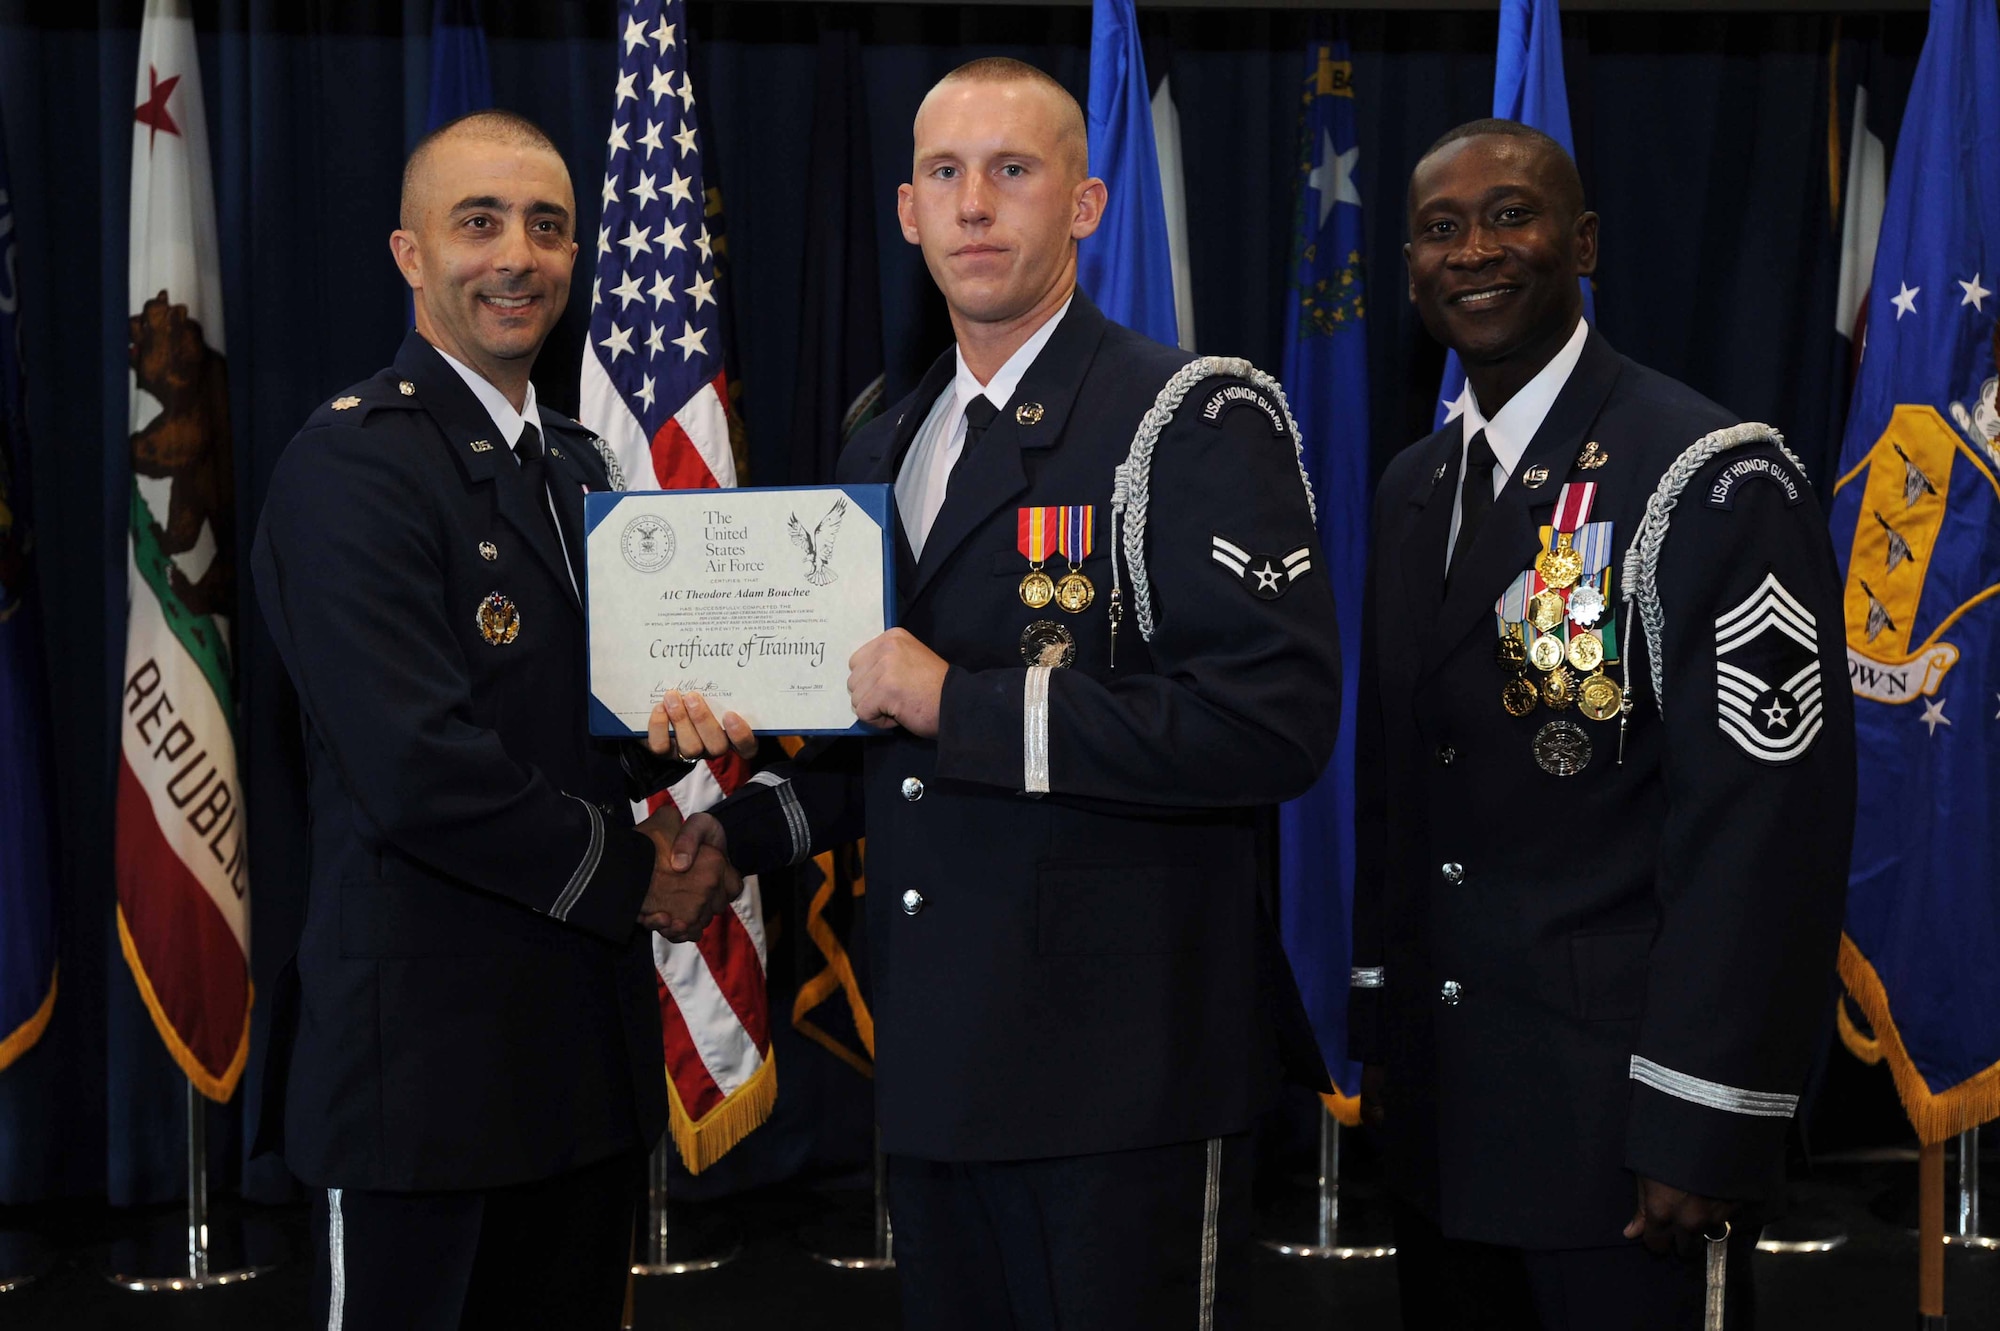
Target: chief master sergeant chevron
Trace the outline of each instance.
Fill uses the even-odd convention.
[[[1826,1038],[1855,799],[1852,705],[1844,668],[1840,586],[1826,525],[1801,467],[1777,437],[1620,355],[1582,317],[1578,279],[1595,269],[1598,227],[1570,156],[1549,137],[1512,121],[1478,121],[1448,133],[1417,164],[1409,190],[1409,292],[1427,328],[1462,357],[1471,390],[1463,416],[1396,456],[1376,493],[1359,690],[1356,941],[1350,1048],[1364,1063],[1363,1116],[1382,1132],[1391,1182],[1407,1206],[1396,1227],[1406,1323],[1410,1327],[1684,1328],[1699,1325],[1705,1282],[1698,1235],[1773,1189],[1816,1038]],[[1729,1282],[1747,1281],[1756,1224],[1737,1231]]]
[[[899,221],[945,295],[957,340],[906,399],[854,440],[838,464],[840,480],[893,482],[901,517],[900,626],[857,651],[848,683],[857,715],[888,733],[829,746],[690,822],[681,844],[722,843],[741,870],[772,867],[866,830],[870,857],[867,914],[877,1020],[877,1102],[907,1326],[919,1328],[1188,1328],[1238,1325],[1247,1291],[1250,1126],[1276,1090],[1283,1022],[1295,1052],[1314,1048],[1255,881],[1256,809],[1305,791],[1331,754],[1340,700],[1336,624],[1293,433],[1277,386],[1242,362],[1199,362],[1108,321],[1075,285],[1077,247],[1098,226],[1106,187],[1086,174],[1085,123],[1076,101],[1046,74],[1010,60],[965,65],[930,90],[915,120],[913,181],[899,190]],[[1324,1086],[1324,1066],[1293,1065]]]

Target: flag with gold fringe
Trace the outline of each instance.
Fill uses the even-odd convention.
[[[116,806],[117,925],[121,947],[152,1020],[175,1061],[202,1094],[219,1102],[232,1095],[247,1057],[251,1003],[245,820],[236,763],[234,686],[230,633],[236,598],[233,482],[216,218],[194,28],[187,0],[148,0],[140,34],[133,133],[130,226],[131,489],[128,552],[128,613]]]
[[[1924,1143],[1935,1143],[2000,1114],[2000,767],[2000,474],[2000,220],[2000,84],[1991,77],[2000,31],[1992,0],[1932,0],[1930,24],[1893,160],[1868,297],[1869,324],[1829,519],[1843,556],[1848,664],[1855,701],[1860,799],[1839,971],[1872,1032],[1864,1035],[1843,1013],[1843,1034],[1862,1057],[1887,1059],[1908,1115]]]

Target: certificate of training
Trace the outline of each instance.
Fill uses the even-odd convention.
[[[659,492],[592,493],[585,498],[587,597],[593,735],[643,735],[653,706],[667,689],[701,693],[718,715],[734,710],[759,731],[795,734],[872,733],[854,718],[847,690],[848,660],[855,650],[894,624],[892,487],[880,484]]]

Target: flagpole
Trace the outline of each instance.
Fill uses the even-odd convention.
[[[1919,1294],[1918,1299],[1919,1331],[1946,1331],[1948,1324],[1944,1309],[1944,1230],[1943,1142],[1923,1144],[1919,1157]]]
[[[1342,1260],[1372,1260],[1393,1256],[1397,1249],[1391,1244],[1342,1243],[1339,1228],[1339,1176],[1341,1128],[1331,1112],[1323,1110],[1320,1120],[1319,1146],[1320,1150],[1317,1198],[1317,1224],[1313,1243],[1299,1243],[1270,1239],[1263,1240],[1264,1245],[1283,1256],[1304,1259]]]
[[[1955,1231],[1944,1236],[1944,1243],[1971,1248],[1989,1250],[2000,1249],[2000,1238],[1984,1235],[1980,1228],[1979,1128],[1973,1127],[1961,1132],[1958,1139],[1958,1185],[1957,1222]]]
[[[116,1287],[135,1293],[182,1292],[245,1282],[271,1269],[270,1265],[252,1265],[220,1271],[214,1270],[211,1259],[207,1186],[207,1159],[205,1135],[205,1099],[189,1080],[185,1084],[187,1125],[186,1138],[186,1208],[187,1226],[186,1271],[169,1276],[134,1276],[114,1273],[106,1278]]]
[[[734,1260],[741,1254],[741,1245],[733,1242],[709,1252],[698,1251],[670,1229],[668,1188],[670,1169],[670,1153],[674,1148],[670,1137],[662,1137],[649,1162],[648,1205],[641,1258],[631,1263],[630,1274],[635,1277],[675,1276],[716,1269]]]
[[[879,1125],[876,1130],[873,1157],[874,1192],[873,1247],[869,1255],[851,1256],[814,1250],[807,1254],[814,1262],[839,1269],[852,1270],[885,1271],[895,1269],[892,1225],[887,1203],[886,1184],[886,1157],[881,1150]]]

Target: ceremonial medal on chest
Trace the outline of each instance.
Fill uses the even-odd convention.
[[[1587,675],[1599,669],[1604,659],[1603,643],[1598,635],[1587,630],[1574,632],[1569,640],[1566,653],[1568,663],[1580,673]]]
[[[1583,560],[1580,553],[1574,549],[1570,532],[1558,532],[1554,546],[1541,552],[1536,559],[1536,570],[1551,589],[1561,590],[1574,586],[1582,575]]]
[[[1545,633],[1537,636],[1529,650],[1529,660],[1538,669],[1545,672],[1554,670],[1561,665],[1564,659],[1564,646],[1562,640],[1554,634]]]
[[[1501,692],[1502,707],[1510,716],[1523,717],[1534,711],[1539,704],[1539,691],[1529,679],[1521,675],[1517,675],[1507,681]]]
[[[1041,569],[1054,544],[1057,529],[1054,519],[1056,509],[1044,506],[1019,508],[1017,515],[1017,548],[1030,562],[1030,570],[1022,579],[1019,586],[1020,599],[1028,608],[1038,610],[1047,606],[1056,596],[1056,582]]]
[[[476,614],[476,623],[484,640],[494,646],[511,644],[517,638],[520,628],[520,615],[514,603],[501,592],[495,591],[480,601]]]
[[[1580,687],[1577,710],[1593,721],[1608,721],[1618,714],[1622,703],[1622,690],[1617,682],[1606,675],[1600,670],[1585,679]]]
[[[1504,671],[1519,672],[1527,665],[1527,651],[1521,636],[1521,625],[1508,623],[1504,628],[1496,649],[1496,662]]]
[[[1048,620],[1037,620],[1029,624],[1023,631],[1020,638],[1020,649],[1024,660],[1029,666],[1068,667],[1073,663],[1075,656],[1075,642],[1072,633],[1060,623]]]
[[[1605,600],[1595,581],[1581,583],[1572,590],[1568,599],[1568,615],[1572,622],[1581,627],[1589,628],[1595,625],[1602,615],[1605,607]]]
[[[1562,623],[1565,615],[1565,604],[1561,594],[1552,590],[1544,590],[1534,595],[1528,603],[1527,618],[1538,630],[1547,633]]]
[[[1094,547],[1094,507],[1089,505],[1070,505],[1058,507],[1057,545],[1059,551],[1069,563],[1071,569],[1055,584],[1054,596],[1057,606],[1069,613],[1081,613],[1094,602],[1094,586],[1079,568]]]
[[[1567,718],[1557,718],[1546,723],[1536,734],[1532,747],[1537,764],[1553,776],[1566,777],[1579,773],[1589,764],[1592,751],[1590,740],[1583,728]]]
[[[1567,667],[1559,665],[1545,676],[1541,683],[1542,702],[1552,710],[1566,710],[1574,703],[1576,696],[1576,678]]]

